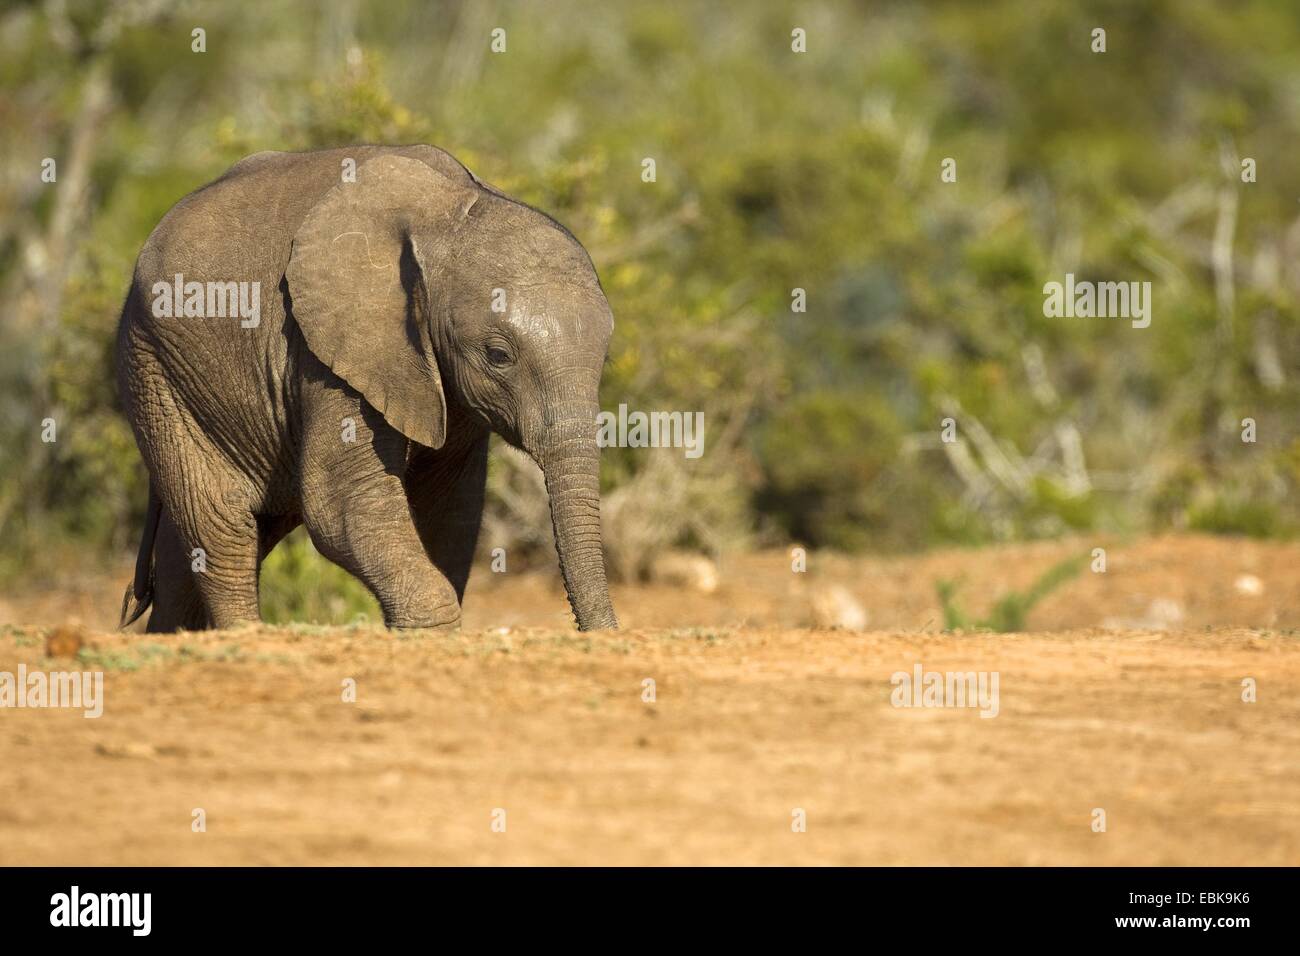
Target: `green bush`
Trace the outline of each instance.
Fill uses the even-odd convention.
[[[281,541],[264,562],[260,584],[261,609],[264,619],[271,623],[300,622],[325,625],[339,625],[362,621],[382,623],[382,614],[375,599],[361,583],[318,553],[304,529],[300,527]]]
[[[763,463],[765,480],[756,497],[758,511],[778,516],[783,530],[790,539],[849,549],[862,548],[893,521],[903,520],[896,510],[909,504],[896,485],[892,465],[898,453],[899,426],[886,407],[868,393],[815,392],[792,398],[786,407],[776,409],[759,434],[758,457]]]
[[[1050,567],[1026,591],[1011,591],[997,598],[985,617],[973,621],[961,608],[956,601],[958,582],[943,580],[936,583],[936,591],[943,612],[945,630],[985,630],[1001,633],[1026,631],[1027,616],[1034,606],[1062,585],[1079,574],[1087,564],[1086,557],[1079,556],[1066,559]]]
[[[447,148],[487,180],[557,216],[590,250],[617,319],[602,391],[603,406],[705,411],[709,460],[672,475],[690,518],[627,540],[706,548],[760,534],[839,549],[913,547],[1096,530],[1185,529],[1292,536],[1300,526],[1300,327],[1290,246],[1300,168],[1291,160],[1300,127],[1291,92],[1300,82],[1300,22],[1284,3],[1098,3],[1086,17],[1071,3],[825,5],[806,12],[809,52],[791,54],[789,4],[503,2],[489,18],[470,5],[381,0],[323,6],[308,29],[288,6],[249,2],[201,5],[210,51],[189,54],[190,15],[124,3],[10,5],[0,16],[0,107],[7,121],[0,192],[0,535],[6,542],[0,573],[30,570],[64,552],[121,555],[133,548],[143,520],[145,476],[115,402],[112,335],[137,251],[161,215],[182,196],[254,150],[427,140]],[[1079,277],[1154,283],[1153,326],[1135,331],[1123,320],[1050,319],[1042,316],[1042,284],[1072,270]],[[298,538],[268,563],[273,614],[349,614],[356,606],[306,608],[316,573]],[[660,478],[643,451],[612,448],[604,457],[604,490],[651,494]],[[1226,313],[1209,253],[1233,198],[1233,297]],[[947,416],[957,418],[967,473],[937,435]],[[509,53],[491,54],[486,32],[498,22],[508,28]],[[1233,431],[1243,416],[1258,420],[1259,443],[1243,446]],[[1090,28],[1104,21],[1111,37],[1104,56],[1089,51]],[[82,195],[63,194],[78,154],[85,157]],[[38,182],[45,156],[59,159],[59,187]],[[1236,167],[1247,155],[1258,163],[1258,181],[1242,184]],[[102,116],[87,93],[98,76],[107,86]],[[45,417],[59,421],[59,443],[39,441]],[[488,502],[499,528],[513,517],[497,495]],[[541,554],[550,544],[532,528],[518,539]],[[943,159],[956,159],[957,182],[939,180]],[[645,157],[657,161],[656,182],[640,178]],[[792,312],[792,290],[806,291],[807,311]],[[58,199],[79,203],[70,219],[58,217]],[[1060,435],[1081,436],[1071,463]]]

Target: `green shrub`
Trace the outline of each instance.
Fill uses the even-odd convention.
[[[1025,591],[1012,591],[998,597],[986,616],[973,622],[956,602],[957,582],[942,580],[936,583],[936,591],[943,613],[945,630],[985,630],[1001,633],[1025,631],[1028,613],[1045,597],[1081,572],[1087,562],[1086,557],[1071,557],[1054,565],[1046,571]]]
[[[274,624],[297,622],[326,625],[348,624],[360,620],[382,623],[382,614],[375,599],[360,582],[317,552],[305,530],[301,526],[281,541],[264,562],[260,584],[261,608],[264,620]]]

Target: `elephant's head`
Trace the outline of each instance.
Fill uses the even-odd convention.
[[[354,182],[335,185],[309,213],[296,234],[286,275],[295,319],[312,351],[410,440],[437,449],[445,443],[449,403],[454,403],[532,456],[544,472],[561,569],[571,606],[581,630],[617,627],[605,578],[599,512],[598,385],[612,327],[612,315],[586,251],[563,227],[533,209],[504,197],[470,177],[448,177],[415,159],[386,154],[360,165]]]

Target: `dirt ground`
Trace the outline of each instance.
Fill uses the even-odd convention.
[[[471,586],[463,632],[392,634],[371,628],[258,628],[161,637],[111,632],[128,567],[0,594],[0,671],[95,669],[104,672],[104,716],[85,720],[80,710],[0,709],[0,864],[1300,864],[1300,545],[1182,536],[1132,541],[1071,541],[865,560],[810,554],[807,574],[793,574],[786,553],[735,556],[720,562],[714,592],[663,583],[615,589],[622,632],[575,633],[554,575],[480,575]],[[1059,559],[1106,546],[1107,572],[1082,571],[1030,612],[1025,633],[944,632],[935,582],[960,580],[956,599],[976,618],[1009,589],[1024,589]],[[893,707],[891,675],[923,670],[997,673],[998,716],[958,707]],[[867,612],[866,631],[811,627],[827,594]],[[81,663],[49,656],[69,633],[84,636]],[[1254,679],[1257,702],[1242,701],[1244,679]],[[342,700],[347,680],[355,681],[356,702]]]

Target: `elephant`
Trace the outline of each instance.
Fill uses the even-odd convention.
[[[457,628],[484,509],[489,441],[492,432],[533,459],[543,471],[563,584],[579,630],[617,628],[606,577],[600,525],[598,391],[614,319],[588,252],[562,224],[479,179],[450,154],[434,146],[359,146],[312,151],[255,153],[177,203],[155,227],[138,256],[116,338],[118,390],[149,475],[148,508],[133,579],[123,596],[122,628],[151,608],[148,631],[201,630],[259,621],[259,574],[264,558],[286,534],[303,524],[318,551],[364,583],[377,599],[388,628]]]

